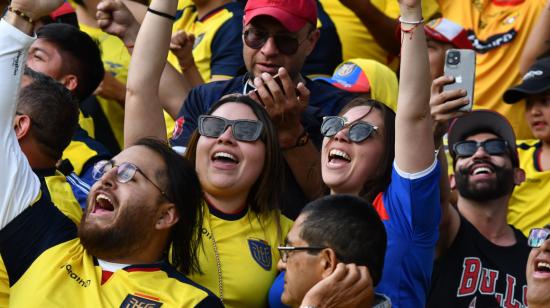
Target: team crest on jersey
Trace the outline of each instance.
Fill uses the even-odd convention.
[[[196,36],[193,47],[194,50],[195,48],[195,47],[199,45],[203,39],[205,35],[205,33],[200,33],[200,34]]]
[[[152,297],[143,295],[138,293],[137,293],[133,295],[129,294],[127,296],[122,303],[120,307],[123,308],[159,308],[161,307],[163,303],[157,300],[160,300],[157,298]]]
[[[172,138],[174,140],[178,139],[178,137],[180,137],[183,131],[183,125],[185,121],[183,116],[180,116],[175,122],[174,131],[173,129]]]
[[[271,270],[272,264],[272,260],[271,247],[265,241],[258,239],[248,239],[248,241],[250,252],[255,261],[264,269],[267,271]]]
[[[357,67],[356,64],[352,63],[344,63],[344,64],[340,66],[336,73],[339,76],[345,77],[351,74],[355,69]]]

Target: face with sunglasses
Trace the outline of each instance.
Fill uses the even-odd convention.
[[[352,108],[341,116],[325,118],[321,127],[321,132],[325,137],[323,142],[321,162],[323,182],[330,187],[332,193],[340,193],[359,194],[363,189],[365,182],[377,173],[385,151],[383,132],[384,122],[380,111],[369,106],[358,106]]]
[[[271,17],[262,15],[254,18],[249,24],[244,27],[243,36],[243,56],[248,72],[255,77],[260,77],[263,72],[273,75],[277,74],[279,67],[284,67],[288,71],[291,78],[296,79],[299,75],[306,58],[312,51],[319,36],[318,31],[314,30],[312,25],[306,24],[302,29],[297,32],[290,32],[283,27],[278,21]]]
[[[199,118],[198,129],[200,137],[197,143],[196,156],[196,169],[202,185],[206,193],[222,190],[228,192],[235,190],[239,192],[248,191],[256,181],[263,169],[266,149],[262,139],[264,127],[250,107],[244,104],[230,102],[220,106],[210,115],[204,115]]]
[[[526,273],[527,282],[528,286],[527,291],[527,300],[529,304],[529,307],[548,307],[550,303],[550,224],[542,228],[535,228],[531,230],[528,239],[528,245],[532,248],[527,262]]]

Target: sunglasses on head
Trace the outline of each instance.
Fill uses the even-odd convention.
[[[326,137],[332,137],[338,133],[341,130],[349,126],[348,134],[348,138],[355,143],[359,143],[367,139],[372,133],[378,129],[378,127],[366,122],[357,120],[352,122],[347,122],[346,118],[338,116],[328,116],[323,118],[323,122],[321,126],[321,133]]]
[[[455,143],[453,146],[453,149],[457,157],[469,157],[473,155],[481,147],[490,155],[500,155],[505,154],[508,150],[508,144],[506,140],[500,139],[491,139],[480,142],[472,140],[467,140]]]
[[[170,201],[170,198],[168,198],[167,193],[164,191],[156,184],[143,173],[135,164],[128,162],[124,162],[118,165],[116,165],[113,161],[109,160],[101,160],[94,165],[92,172],[92,176],[94,180],[100,180],[104,174],[110,171],[111,169],[116,168],[116,181],[120,183],[127,183],[134,178],[135,174],[138,172],[148,181],[155,187],[156,187],[165,198]]]
[[[216,138],[222,135],[226,131],[227,127],[231,126],[233,136],[236,140],[250,142],[258,140],[261,135],[263,128],[263,123],[255,120],[230,120],[220,117],[209,115],[201,115],[199,118],[199,126],[198,124],[199,134],[202,136]]]
[[[550,235],[550,229],[544,228],[532,228],[530,232],[528,238],[528,246],[532,248],[537,248],[541,247],[544,242],[549,239]]]
[[[273,37],[276,46],[279,51],[283,54],[287,55],[291,55],[295,54],[299,47],[307,38],[311,32],[309,32],[305,39],[300,42],[296,37],[286,34],[270,34],[269,32],[257,29],[251,28],[244,31],[243,36],[244,41],[247,46],[253,49],[259,49],[263,47],[269,38],[269,37]]]

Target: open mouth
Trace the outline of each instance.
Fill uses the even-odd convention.
[[[114,207],[112,199],[107,196],[103,194],[97,194],[95,202],[95,206],[93,210],[93,213],[107,212],[112,212],[114,211]]]
[[[239,160],[233,155],[229,153],[225,152],[217,152],[213,154],[212,159],[214,161],[216,161],[224,163],[231,163],[238,164],[239,162]]]
[[[479,163],[474,165],[469,168],[469,174],[471,175],[475,175],[490,174],[494,173],[494,168],[488,163],[482,163],[484,164]]]
[[[349,162],[351,161],[351,157],[346,153],[340,150],[336,149],[332,149],[329,153],[329,162],[338,161],[342,161]]]
[[[545,262],[541,261],[540,261],[536,263],[535,268],[536,272],[538,272],[550,274],[550,263]]]

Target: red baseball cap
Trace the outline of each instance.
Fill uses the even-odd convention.
[[[317,21],[317,5],[316,0],[248,0],[245,7],[244,23],[245,25],[249,24],[254,17],[265,15],[273,17],[277,20],[290,32],[296,32],[305,26],[308,22],[316,27]]]

